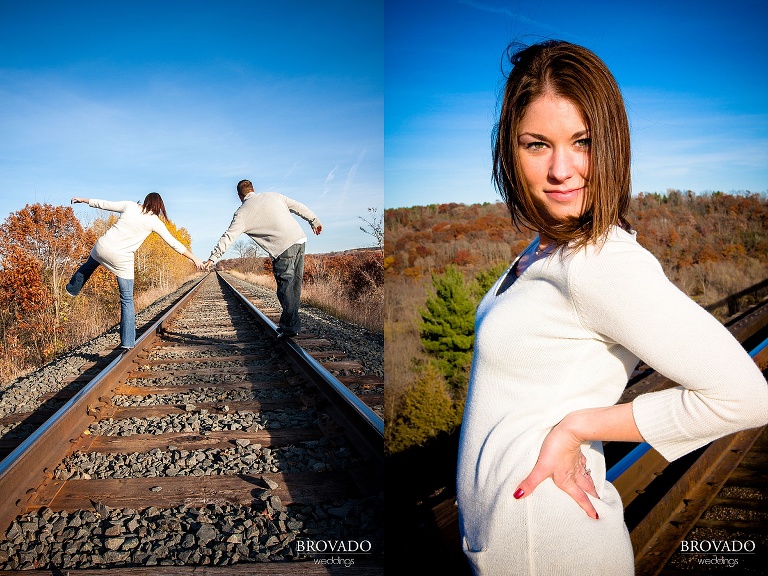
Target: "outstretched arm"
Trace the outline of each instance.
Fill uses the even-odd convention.
[[[295,200],[284,196],[284,199],[289,210],[293,213],[299,216],[308,222],[312,228],[313,232],[318,236],[322,231],[323,227],[319,219],[314,213],[314,212],[305,205]]]
[[[194,263],[197,270],[203,270],[205,267],[204,263],[197,258],[189,249],[187,249],[181,254],[186,257]]]
[[[153,227],[153,229],[164,241],[176,251],[186,257],[195,264],[195,266],[198,270],[202,270],[204,266],[202,262],[183,244],[169,232],[166,226],[159,218],[155,218],[156,223]]]
[[[245,230],[245,224],[239,208],[235,213],[229,227],[222,235],[219,241],[212,251],[208,259],[205,263],[206,267],[210,269],[213,263],[221,257],[231,245]]]

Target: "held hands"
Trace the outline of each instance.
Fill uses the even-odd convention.
[[[516,499],[529,496],[540,483],[547,478],[552,478],[555,485],[573,498],[576,502],[591,518],[598,519],[598,514],[586,494],[599,498],[589,471],[586,467],[586,459],[581,450],[581,440],[563,425],[564,420],[552,429],[544,440],[537,463],[527,478],[522,481],[514,494]]]
[[[319,224],[317,225],[312,227],[313,231],[316,235],[320,235],[322,231],[323,228],[321,224]]]
[[[213,264],[211,260],[201,261],[195,258],[195,266],[198,271],[203,271],[208,272],[212,270]]]

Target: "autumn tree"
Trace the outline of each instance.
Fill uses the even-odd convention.
[[[67,347],[79,344],[115,324],[118,310],[118,292],[114,276],[103,267],[97,269],[76,299],[65,295],[64,286],[73,273],[86,259],[95,241],[115,223],[117,216],[96,220],[85,230],[71,208],[46,204],[34,204],[10,215],[0,226],[0,379],[16,375],[28,368],[39,366]],[[137,255],[137,293],[147,287],[160,287],[167,289],[181,282],[192,271],[187,260],[165,244],[156,234],[148,238]],[[169,231],[187,247],[192,243],[187,231],[168,223]]]
[[[160,288],[166,290],[171,286],[179,283],[193,271],[188,259],[177,252],[169,246],[155,232],[148,236],[135,255],[135,263],[136,275],[135,284],[136,290],[145,290],[149,288]],[[179,228],[171,221],[165,221],[166,226],[171,235],[182,243],[185,247],[190,248],[191,244],[191,236],[185,228]]]
[[[35,362],[47,361],[62,346],[58,338],[61,321],[61,297],[66,281],[87,254],[89,235],[85,233],[71,208],[46,204],[33,204],[8,216],[0,228],[0,305],[3,315],[4,339],[12,342],[26,350],[25,359]],[[18,356],[17,350],[12,355]]]

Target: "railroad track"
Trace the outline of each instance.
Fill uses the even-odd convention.
[[[45,574],[102,568],[88,574],[199,574],[199,569],[218,574],[326,574],[339,567],[356,574],[380,573],[383,553],[382,488],[383,421],[350,388],[366,393],[365,400],[375,407],[381,403],[378,380],[362,374],[360,366],[312,335],[304,334],[292,340],[278,340],[273,323],[253,303],[219,275],[208,275],[137,340],[136,348],[117,357],[49,419],[0,462],[0,567],[10,570],[42,569]]]
[[[719,570],[742,574],[765,574],[768,553],[768,431],[764,428],[746,431],[723,438],[670,464],[646,444],[634,445],[616,442],[604,444],[609,479],[621,494],[625,509],[625,517],[635,552],[636,576],[704,574]],[[455,464],[458,447],[458,433],[437,438],[429,447],[390,458],[387,467],[408,468],[418,478],[420,465],[427,481],[399,495],[410,504],[409,514],[420,519],[403,540],[412,540],[437,551],[440,573],[462,575],[470,573],[460,547],[454,486],[455,468],[444,466],[447,460]],[[768,298],[728,321],[726,326],[750,353],[765,375],[768,367]],[[639,394],[671,387],[676,384],[641,364],[619,402],[629,402]],[[401,562],[419,563],[419,548],[401,551]],[[730,553],[722,547],[738,548],[737,542],[750,549]],[[434,560],[422,567],[436,566]],[[440,470],[439,474],[429,475],[432,470]]]

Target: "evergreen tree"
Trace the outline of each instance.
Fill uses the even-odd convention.
[[[421,340],[425,350],[435,358],[438,367],[453,388],[459,391],[465,387],[468,377],[468,369],[471,362],[474,339],[474,320],[476,303],[461,271],[452,265],[447,267],[443,276],[433,274],[432,280],[435,293],[426,300],[426,308],[419,311],[423,321],[420,327]]]
[[[441,432],[453,430],[460,422],[464,403],[454,403],[441,373],[432,363],[425,363],[415,384],[402,397],[395,421],[387,426],[387,450],[392,454],[416,445],[420,445]]]
[[[488,269],[482,270],[476,274],[475,281],[472,286],[472,292],[478,305],[480,301],[509,266],[509,263],[505,262],[501,262]]]

